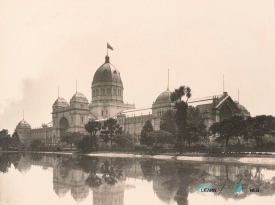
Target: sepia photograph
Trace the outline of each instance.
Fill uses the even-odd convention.
[[[275,205],[275,0],[269,0],[102,0],[0,0],[0,205],[214,205]]]

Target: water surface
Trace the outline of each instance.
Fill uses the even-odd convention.
[[[173,204],[177,205],[220,204],[271,204],[275,204],[275,166],[265,165],[246,165],[226,163],[211,163],[183,162],[168,160],[117,158],[91,157],[86,156],[70,155],[42,154],[0,153],[0,204],[19,205],[39,205],[58,204],[62,205],[79,204],[83,205],[87,204],[92,205],[160,205]],[[202,192],[206,186],[212,186],[212,192]],[[251,188],[255,188],[260,192],[250,192]]]

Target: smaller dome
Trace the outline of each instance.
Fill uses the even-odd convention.
[[[71,190],[71,194],[74,199],[77,203],[83,202],[87,197],[89,194],[89,189],[87,185],[85,185],[83,186],[73,187]]]
[[[242,115],[246,115],[250,116],[250,113],[248,111],[243,105],[239,104],[239,102],[238,101],[234,101],[236,104]]]
[[[157,98],[155,102],[155,104],[170,103],[171,103],[170,94],[171,96],[171,91],[167,89],[167,90],[161,93]]]
[[[58,98],[55,102],[54,101],[53,107],[65,107],[69,106],[68,102],[63,98],[59,97]]]
[[[64,197],[69,191],[70,190],[66,185],[60,184],[57,182],[53,182],[53,188],[56,194],[60,197]]]
[[[24,120],[20,121],[16,127],[16,131],[18,129],[31,129],[31,127],[27,121],[23,119]]]
[[[88,99],[83,94],[79,92],[76,92],[71,99],[70,102],[83,102],[88,103]]]

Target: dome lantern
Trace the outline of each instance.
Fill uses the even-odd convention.
[[[105,59],[105,63],[110,63],[110,59],[108,55],[106,55]]]

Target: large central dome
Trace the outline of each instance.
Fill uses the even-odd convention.
[[[93,81],[92,84],[99,83],[122,83],[119,71],[111,64],[109,60],[109,56],[106,56],[105,59],[105,63],[99,67],[94,75]]]

